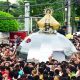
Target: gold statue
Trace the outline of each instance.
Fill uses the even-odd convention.
[[[40,30],[44,30],[47,31],[52,29],[53,30],[57,30],[60,26],[59,22],[56,21],[54,17],[52,17],[52,10],[48,8],[48,9],[45,10],[45,15],[41,20],[37,22],[38,25]]]

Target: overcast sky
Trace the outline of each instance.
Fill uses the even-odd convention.
[[[9,2],[14,3],[18,0],[9,0]],[[6,0],[0,0],[1,1],[8,1]]]

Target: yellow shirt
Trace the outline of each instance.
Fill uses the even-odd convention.
[[[43,80],[43,74],[42,74],[39,76],[40,80]]]

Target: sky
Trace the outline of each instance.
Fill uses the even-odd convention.
[[[16,3],[17,0],[9,0],[9,2],[14,3]],[[0,0],[1,1],[8,1],[6,0]]]
[[[17,1],[15,0],[9,0],[11,3],[15,3]]]

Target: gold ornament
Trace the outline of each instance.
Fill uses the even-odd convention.
[[[37,22],[37,23],[39,27],[39,29],[44,30],[45,30],[46,26],[47,26],[53,29],[53,30],[57,30],[60,26],[59,21],[58,23],[54,17],[52,17],[52,9],[48,8],[49,9],[45,9],[45,15],[42,19]]]

